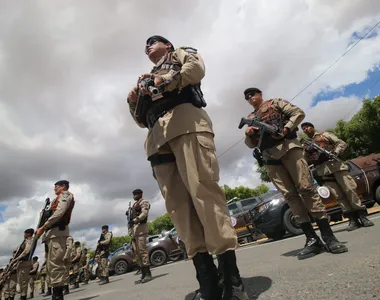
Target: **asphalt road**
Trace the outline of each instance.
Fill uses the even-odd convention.
[[[314,300],[318,299],[339,300],[344,299],[355,300],[380,299],[380,214],[371,216],[375,226],[350,232],[345,231],[346,223],[340,224],[333,227],[339,239],[348,246],[349,252],[337,255],[324,253],[310,259],[299,261],[296,256],[297,252],[304,246],[304,237],[294,237],[279,241],[244,247],[237,250],[239,267],[250,299],[259,299],[266,300],[281,299]],[[178,300],[192,300],[190,293],[197,288],[194,269],[191,261],[179,261],[181,262],[166,265],[152,271],[154,278],[151,282],[141,285],[135,285],[134,281],[139,278],[131,273],[120,276],[112,276],[110,284],[100,287],[94,280],[88,285],[72,291],[64,299],[91,300],[121,300],[128,299],[149,300],[153,299]],[[40,296],[35,299],[45,299]]]

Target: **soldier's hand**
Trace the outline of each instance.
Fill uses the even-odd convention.
[[[154,75],[149,73],[150,74],[144,74],[139,77],[138,82],[139,82],[138,85],[140,92],[144,94],[149,94],[149,95],[151,94],[150,91],[144,88],[144,85],[141,84],[141,81],[147,78],[149,78],[153,79]]]
[[[290,132],[289,128],[285,127],[284,127],[282,131],[284,136],[285,136]]]
[[[129,98],[127,98],[129,102],[135,103],[137,101],[138,97],[138,89],[139,88],[135,87],[129,92],[128,97]]]
[[[250,126],[246,128],[245,133],[246,135],[251,136],[254,134],[255,134],[255,132],[259,130],[259,128],[254,126]]]

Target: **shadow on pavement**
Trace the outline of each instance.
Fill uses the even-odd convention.
[[[263,276],[257,276],[253,277],[250,277],[242,278],[244,284],[245,290],[248,295],[250,300],[258,299],[259,296],[263,293],[270,289],[271,285],[272,285],[272,281],[269,277]],[[194,291],[187,295],[186,295],[184,300],[192,300],[195,296],[196,291]]]
[[[298,253],[302,250],[304,249],[302,248],[298,249],[292,250],[291,251],[281,254],[281,256],[288,257],[296,257]]]
[[[77,300],[88,300],[96,298],[100,297],[98,296],[100,295],[96,295],[94,296],[87,297],[85,298],[81,298]]]

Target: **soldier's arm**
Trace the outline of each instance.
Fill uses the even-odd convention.
[[[21,254],[17,257],[17,260],[19,260],[23,258],[28,255],[29,255],[30,250],[31,250],[33,239],[31,238],[32,239],[27,239],[26,241],[25,248]]]
[[[245,134],[245,143],[248,147],[252,149],[256,147],[258,143],[258,139],[257,135],[253,135],[249,136],[250,135]]]
[[[289,120],[285,125],[284,123],[284,127],[289,128],[290,131],[294,131],[302,121],[305,117],[305,112],[300,108],[283,99],[275,99],[273,105],[277,107],[280,111],[281,112],[289,118]]]
[[[30,274],[35,273],[37,272],[39,265],[38,261],[37,263],[33,264],[32,268],[30,272]]]
[[[111,233],[108,232],[105,236],[104,239],[104,241],[99,242],[99,244],[104,245],[108,245],[111,241]]]
[[[141,205],[141,213],[135,218],[139,221],[147,218],[148,216],[149,211],[150,207],[150,205],[149,201],[145,200],[143,200],[140,205]]]
[[[199,84],[205,75],[205,65],[203,59],[198,52],[190,49],[187,51],[183,49],[179,48],[174,51],[172,59],[174,63],[178,62],[182,65],[179,74],[175,75],[178,70],[170,70],[167,74],[161,75],[162,79],[170,82],[166,87],[166,91],[171,91],[177,88],[183,88],[189,85]]]
[[[71,194],[67,192],[64,192],[64,193],[60,195],[60,197],[57,208],[50,218],[45,222],[44,226],[47,230],[48,229],[57,222],[62,219],[63,216],[69,207],[71,203],[73,200],[73,198]]]
[[[344,141],[340,139],[335,135],[329,132],[324,132],[323,135],[331,141],[335,146],[334,152],[338,155],[342,154],[343,152],[347,150],[348,146]]]

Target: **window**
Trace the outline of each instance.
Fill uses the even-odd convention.
[[[232,203],[228,205],[229,213],[230,211],[230,216],[233,216],[231,215],[236,214],[240,212],[240,211],[236,203]]]
[[[260,202],[259,199],[255,198],[250,198],[252,199],[246,199],[241,201],[241,205],[242,203],[243,210],[247,210],[252,208],[254,207]]]

